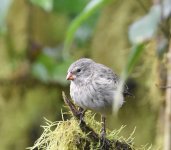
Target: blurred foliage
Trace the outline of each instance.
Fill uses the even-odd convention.
[[[129,33],[129,38],[130,40],[133,44],[145,42],[145,41],[149,40],[155,36],[157,29],[159,29],[161,26],[161,22],[169,18],[171,13],[171,1],[169,0],[165,0],[160,3],[158,3],[152,6],[149,12],[144,17],[137,21],[133,24],[130,26]]]
[[[6,30],[6,18],[8,11],[9,7],[10,9],[11,0],[3,0],[1,1],[0,10],[0,35],[4,33]]]
[[[53,8],[53,0],[30,0],[33,4],[42,8],[46,11],[48,11],[48,12],[52,10]]]
[[[107,5],[105,4],[111,1],[109,0],[94,0],[90,1],[87,5],[80,13],[76,18],[71,24],[68,29],[64,45],[64,50],[63,54],[64,54],[63,56],[66,60],[69,56],[69,52],[68,51],[70,47],[74,37],[74,34],[80,25],[86,20],[101,7]]]
[[[132,71],[134,67],[134,66],[136,63],[138,59],[139,61],[142,51],[143,53],[144,47],[146,45],[142,44],[137,44],[136,46],[135,44],[133,48],[132,46],[131,52],[129,57],[124,71],[123,70],[123,75],[122,75],[124,80],[126,80]]]
[[[66,85],[67,83],[66,78],[65,78],[68,67],[72,62],[72,61],[68,59],[68,60],[62,63],[63,62],[56,62],[55,58],[49,56],[45,54],[40,54],[36,61],[33,63],[32,68],[32,75],[44,82],[46,83],[50,82],[55,83],[55,82],[59,83],[63,85]]]
[[[48,51],[51,51],[52,53],[50,56],[45,48],[38,58],[34,63],[32,69],[32,75],[46,83],[49,82],[57,82],[64,85],[67,83],[65,79],[65,75],[68,67],[71,62],[73,61],[69,55],[70,52],[68,52],[69,48],[69,42],[71,45],[71,41],[73,38],[75,32],[75,43],[76,43],[78,47],[82,47],[86,45],[93,33],[93,30],[97,21],[99,14],[98,8],[105,3],[107,2],[105,1],[96,1],[98,2],[90,1],[86,6],[82,13],[81,13],[79,18],[82,20],[77,19],[75,20],[69,29],[68,33],[66,37],[66,43],[64,43],[64,49],[63,51],[59,50],[63,47],[57,48],[48,48]],[[68,13],[69,17],[75,13],[80,13],[80,11],[86,3],[80,3],[80,1],[75,1],[79,3],[76,6],[73,2],[67,1],[60,1],[56,4],[54,0],[54,12],[56,9],[56,11]],[[33,3],[34,4],[44,8],[47,4],[47,1],[32,1]],[[56,54],[52,51],[57,50],[57,58],[54,57]],[[67,60],[66,58],[65,61],[61,60],[67,56]],[[85,23],[83,23],[83,19],[84,20],[87,19]],[[67,10],[66,12],[66,7],[70,7]],[[52,1],[48,1],[49,4]],[[55,60],[58,60],[58,64],[57,66],[57,61]],[[74,28],[76,29],[78,30],[74,30]],[[65,50],[68,49],[67,51]]]
[[[55,12],[61,12],[69,14],[70,17],[72,18],[76,16],[76,15],[80,13],[85,6],[90,0],[86,0],[82,1],[78,0],[71,0],[73,1],[67,0],[54,0],[53,3],[54,4],[53,7]]]
[[[130,26],[129,33],[129,37],[130,41],[134,44],[143,42],[148,40],[153,37],[156,31],[157,31],[157,27],[161,18],[160,14],[162,13],[160,12],[159,12],[158,8],[159,7],[153,6],[148,14],[139,20],[134,23],[134,24]]]
[[[8,150],[15,149],[19,150],[32,145],[35,140],[40,136],[40,126],[43,116],[51,120],[61,120],[61,108],[63,103],[61,97],[61,91],[65,90],[69,91],[65,78],[68,66],[76,59],[83,57],[89,57],[112,68],[126,80],[128,76],[132,78],[129,86],[136,98],[126,102],[119,112],[119,116],[117,119],[113,118],[108,120],[109,128],[119,128],[122,124],[127,124],[126,130],[123,131],[123,136],[128,136],[136,125],[137,129],[135,132],[135,142],[138,145],[148,143],[161,146],[162,132],[162,120],[158,114],[162,113],[163,97],[163,91],[156,87],[155,84],[164,85],[166,78],[166,68],[165,53],[168,48],[169,27],[168,24],[171,12],[171,4],[170,0],[164,0],[160,3],[153,4],[148,0],[142,1],[143,5],[138,1],[96,0],[16,0],[1,0],[0,11],[0,69],[0,108],[0,115],[1,119],[0,128],[0,136],[3,137],[0,143],[2,150]],[[156,52],[159,57],[159,60],[156,56]]]

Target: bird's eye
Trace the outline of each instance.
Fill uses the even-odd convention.
[[[80,69],[78,69],[75,71],[79,72],[82,70]]]

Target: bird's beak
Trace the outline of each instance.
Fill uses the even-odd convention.
[[[74,80],[74,75],[70,72],[68,72],[66,79],[67,80]]]

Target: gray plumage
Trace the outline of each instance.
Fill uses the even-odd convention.
[[[97,63],[90,59],[84,58],[83,58],[76,61],[72,64],[71,65],[68,70],[68,75],[66,79],[71,80],[70,89],[70,93],[71,97],[77,105],[83,108],[84,109],[90,109],[96,112],[98,112],[104,115],[111,113],[112,109],[112,105],[114,100],[114,96],[115,94],[120,81],[120,78],[109,68],[101,64]],[[123,97],[120,99],[119,104],[121,107],[123,103],[125,94],[126,95],[131,95],[128,91],[128,86],[127,88],[126,84],[123,93]]]

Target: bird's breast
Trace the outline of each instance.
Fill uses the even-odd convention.
[[[106,90],[104,89],[100,89],[98,88],[99,86],[95,84],[87,84],[80,86],[77,85],[73,83],[71,83],[70,88],[70,94],[75,103],[79,106],[85,109],[90,109],[96,112],[105,113],[111,110],[112,108],[113,96],[113,92],[109,91],[110,92],[105,95],[101,90]]]
[[[79,106],[85,109],[87,109],[90,104],[89,105],[89,100],[93,99],[92,98],[92,95],[90,94],[89,87],[85,85],[83,85],[79,86],[73,83],[71,83],[70,88],[70,94],[75,103]]]

